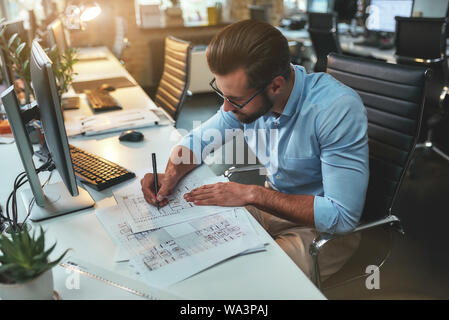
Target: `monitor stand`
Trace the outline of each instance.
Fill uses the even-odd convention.
[[[31,208],[31,213],[29,209],[31,201],[34,201],[34,196],[31,189],[26,189],[21,192],[22,199],[24,203],[27,213],[32,221],[36,222],[62,215],[93,207],[95,203],[87,191],[79,187],[78,186],[79,196],[73,197],[65,186],[63,182],[51,184],[44,187],[44,192],[45,202],[44,206],[39,206],[36,202]]]

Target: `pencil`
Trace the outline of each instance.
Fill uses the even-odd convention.
[[[155,194],[157,198],[158,190],[158,176],[157,169],[156,158],[156,154],[154,153],[152,153],[152,162],[154,178],[155,190]],[[159,202],[156,198],[156,204],[158,211],[159,209]]]

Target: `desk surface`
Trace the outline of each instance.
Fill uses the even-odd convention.
[[[219,264],[168,288],[169,292],[186,299],[324,299],[323,295],[253,218],[248,212],[252,224],[269,244],[266,251],[233,258]],[[38,224],[32,223],[34,229],[41,224],[47,232],[47,246],[57,241],[56,251],[51,256],[55,257],[67,248],[72,248],[72,254],[96,266],[136,279],[125,263],[115,263],[116,247],[96,216],[93,210],[116,204],[112,194],[112,188],[99,192],[87,187],[88,191],[96,202],[95,208],[55,218]],[[135,172],[150,171],[150,154],[156,151],[158,155],[158,168],[165,168],[171,147],[182,137],[173,126],[166,125],[141,130],[145,136],[144,141],[138,143],[120,142],[117,134],[107,134],[99,136],[70,139],[70,143],[115,162]],[[138,296],[89,278],[81,276],[79,289],[69,289],[66,284],[69,276],[64,268],[58,266],[53,269],[55,290],[65,299],[138,299]],[[15,144],[0,145],[0,164],[2,179],[0,186],[0,203],[5,206],[8,193],[11,191],[13,179],[23,168]],[[80,62],[76,65],[77,79],[105,78],[111,76],[124,75],[133,79],[112,55],[108,51],[108,60],[98,61]],[[140,86],[115,90],[112,94],[124,108],[157,108]],[[84,100],[80,109],[65,112],[65,119],[81,114],[91,114],[87,104]],[[199,175],[205,178],[214,175],[207,166],[202,166],[197,169]],[[19,211],[23,220],[25,208],[19,199]],[[50,183],[59,182],[60,178],[58,174],[54,174]],[[40,177],[43,182],[49,174],[45,173]]]

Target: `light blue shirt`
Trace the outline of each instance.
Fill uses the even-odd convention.
[[[289,194],[314,195],[314,219],[316,229],[322,232],[335,233],[343,233],[352,230],[358,223],[364,206],[365,196],[369,178],[366,110],[358,94],[329,75],[324,73],[307,74],[302,66],[295,66],[295,80],[293,89],[282,114],[277,118],[271,113],[261,117],[249,124],[241,124],[232,112],[223,112],[223,107],[211,118],[184,137],[179,144],[188,147],[195,155],[196,159],[204,159],[206,154],[228,140],[226,133],[233,129],[243,129],[246,142],[267,169],[267,181],[273,189]]]

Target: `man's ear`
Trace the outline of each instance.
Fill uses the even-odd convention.
[[[275,77],[272,81],[268,88],[269,92],[275,95],[280,94],[282,90],[286,84],[286,79],[282,76],[278,75],[280,76]]]

